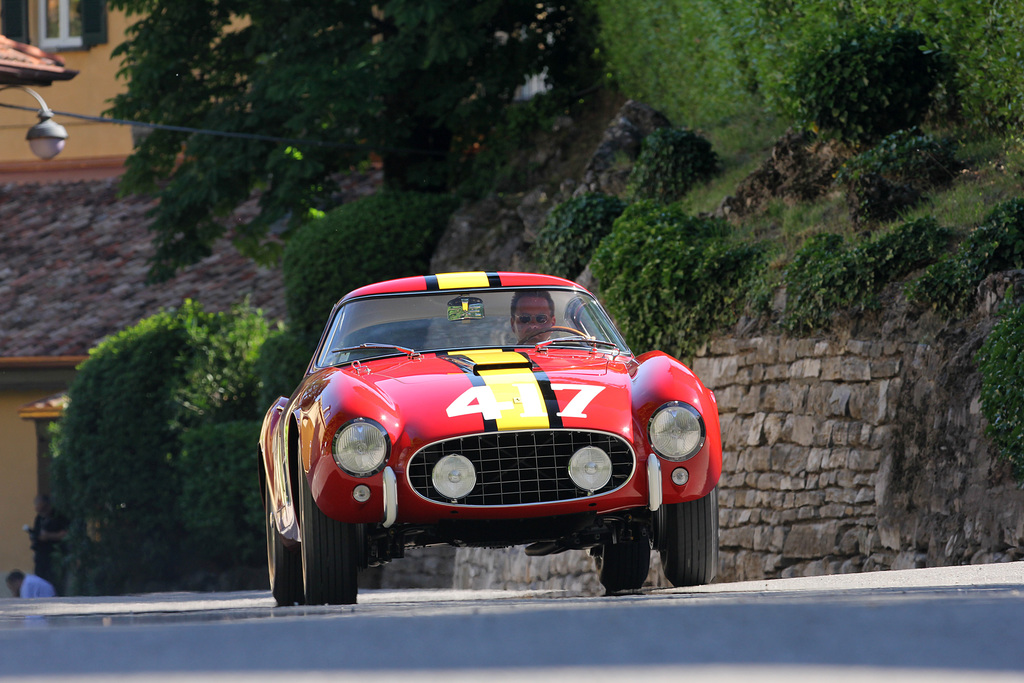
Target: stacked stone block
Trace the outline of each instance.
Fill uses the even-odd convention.
[[[723,438],[723,475],[720,485],[721,566],[719,578],[726,581],[858,571],[886,565],[877,530],[878,467],[891,440],[895,407],[902,382],[898,376],[903,355],[896,343],[772,337],[714,339],[693,361],[693,370],[717,394]]]

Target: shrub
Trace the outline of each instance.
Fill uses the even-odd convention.
[[[791,66],[789,95],[792,114],[806,126],[815,128],[824,135],[852,142],[870,142],[901,129],[913,128],[922,121],[932,102],[932,94],[945,72],[945,61],[940,52],[924,50],[928,39],[919,31],[902,28],[857,25],[837,32],[824,32],[803,43],[798,49]]]
[[[261,391],[258,404],[263,410],[267,409],[281,396],[290,396],[303,377],[319,340],[319,336],[309,335],[302,335],[289,328],[284,328],[271,333],[261,348],[259,356],[254,365],[254,370],[260,380]]]
[[[908,184],[922,190],[946,185],[956,178],[963,165],[956,157],[957,144],[948,138],[937,138],[913,129],[896,131],[882,139],[877,145],[845,162],[836,175],[836,183],[855,183],[866,175],[875,174],[894,182]]]
[[[76,592],[113,594],[141,589],[157,582],[174,580],[185,537],[180,522],[181,471],[177,467],[184,431],[219,420],[254,419],[260,414],[256,404],[257,381],[250,364],[268,329],[260,313],[246,309],[216,314],[204,313],[199,305],[187,300],[179,309],[159,313],[107,339],[90,353],[69,388],[69,405],[54,431],[52,474],[55,497],[74,524],[65,547]]]
[[[181,524],[188,537],[188,547],[185,553],[205,566],[224,567],[255,564],[264,559],[265,546],[263,508],[258,481],[258,442],[262,422],[257,420],[205,424],[183,433],[181,455],[175,464],[182,485],[179,503]]]
[[[663,207],[649,200],[629,206],[615,223],[612,232],[602,242],[595,253],[592,266],[599,280],[604,300],[630,345],[637,350],[660,349],[679,357],[691,354],[716,328],[736,320],[738,305],[744,298],[744,285],[763,262],[763,247],[734,242],[730,225],[722,220],[688,216],[677,206]]]
[[[289,321],[298,334],[318,334],[322,329],[332,308],[339,298],[353,289],[376,281],[425,273],[436,245],[447,224],[448,217],[456,207],[456,201],[449,196],[414,192],[384,191],[344,205],[301,227],[286,245],[282,264]]]
[[[847,309],[873,309],[879,306],[878,295],[885,285],[906,275],[916,268],[939,258],[949,241],[951,231],[937,225],[933,219],[922,219],[899,226],[889,232],[873,235],[850,247],[840,235],[822,234],[810,238],[798,252],[786,270],[787,304],[781,325],[790,330],[827,328],[834,312]]]
[[[929,267],[919,279],[907,285],[907,294],[910,299],[933,307],[946,318],[965,316],[973,305],[973,296],[977,287],[987,275],[999,271],[1024,267],[1024,197],[999,204],[977,228],[970,232],[954,252]]]
[[[982,412],[988,422],[986,432],[999,449],[1000,456],[1011,463],[1017,480],[1024,485],[1024,359],[1021,352],[1024,347],[1024,305],[1018,305],[998,322],[983,345],[976,357],[982,376],[981,398]]]
[[[899,214],[917,204],[926,192],[934,187],[948,185],[956,176],[962,165],[955,157],[955,144],[947,139],[938,139],[915,130],[902,130],[885,137],[879,144],[847,161],[836,175],[836,182],[846,186],[855,224],[864,221],[888,221],[896,219]]]
[[[630,174],[627,184],[627,194],[633,199],[652,199],[666,204],[682,199],[695,184],[711,179],[717,171],[718,159],[710,142],[692,131],[681,129],[660,128],[654,131],[643,139],[641,152]]]
[[[577,277],[586,267],[599,243],[610,231],[615,220],[625,209],[626,203],[614,196],[594,193],[578,196],[556,206],[548,215],[545,223],[539,231],[533,248],[537,258],[538,267],[541,272],[571,279]]]

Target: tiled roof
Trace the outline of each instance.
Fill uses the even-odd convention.
[[[19,85],[49,85],[55,80],[69,80],[78,74],[78,71],[64,68],[64,59],[57,55],[45,52],[36,47],[15,41],[0,34],[0,85],[10,84]]]
[[[0,357],[81,356],[105,338],[163,309],[178,306],[186,297],[201,302],[207,311],[225,311],[248,296],[251,305],[261,309],[270,320],[286,317],[281,270],[262,268],[240,255],[226,239],[216,245],[213,255],[161,285],[145,285],[149,259],[154,252],[147,213],[155,204],[155,199],[142,196],[117,197],[115,179],[68,183],[0,185]]]

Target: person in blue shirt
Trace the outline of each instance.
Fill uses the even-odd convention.
[[[55,587],[49,582],[33,574],[26,574],[16,569],[9,573],[6,578],[6,584],[13,597],[30,598],[56,597]]]

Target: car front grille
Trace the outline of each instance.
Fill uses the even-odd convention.
[[[539,430],[498,432],[460,437],[430,444],[414,454],[409,465],[409,481],[419,494],[434,501],[452,504],[434,489],[432,482],[432,468],[443,457],[450,454],[460,454],[471,461],[476,471],[477,483],[469,495],[458,501],[459,505],[478,506],[520,505],[569,500],[586,497],[589,493],[577,487],[569,477],[568,466],[571,456],[584,446],[595,446],[607,452],[613,462],[611,479],[607,485],[594,494],[602,494],[617,489],[627,481],[633,472],[635,460],[630,444],[620,437],[606,433],[576,430]]]

